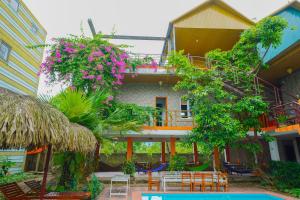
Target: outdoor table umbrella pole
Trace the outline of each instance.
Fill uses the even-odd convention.
[[[41,200],[42,200],[46,192],[47,177],[48,173],[50,160],[51,157],[52,145],[50,144],[49,143],[46,157],[45,167],[44,165],[44,171],[41,190],[40,197]]]

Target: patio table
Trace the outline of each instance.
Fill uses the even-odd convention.
[[[110,197],[114,195],[122,195],[127,196],[128,194],[128,193],[130,186],[130,175],[117,175],[113,177],[112,177],[111,181],[110,192]],[[126,185],[126,190],[123,192],[113,192],[113,185],[114,181],[116,183],[125,183]]]

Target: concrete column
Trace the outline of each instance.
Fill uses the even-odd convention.
[[[171,152],[169,153],[171,153],[171,157],[175,155],[176,153],[176,138],[171,137],[170,140],[170,148]]]
[[[278,144],[277,139],[272,140],[274,141],[269,142],[269,146],[271,158],[272,161],[280,161],[280,156],[278,148]]]
[[[198,156],[197,143],[193,143],[194,157],[194,163],[197,164],[198,164],[199,160],[198,161]]]
[[[295,153],[297,163],[300,163],[300,159],[299,150],[296,138],[294,138],[293,141],[293,145]]]
[[[127,161],[130,161],[132,159],[133,149],[133,141],[131,137],[128,137],[127,140]]]
[[[161,161],[162,163],[166,163],[165,152],[165,147],[166,143],[164,140],[161,144]]]

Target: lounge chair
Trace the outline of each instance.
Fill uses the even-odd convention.
[[[36,180],[29,180],[31,181],[26,181],[24,182],[30,189],[32,193],[40,193],[41,189],[41,182]]]
[[[190,191],[192,191],[192,178],[191,173],[182,173],[181,176],[182,181],[181,183],[182,191],[184,191],[185,186],[188,186]]]
[[[219,173],[218,176],[217,187],[217,191],[220,191],[223,186],[223,191],[226,192],[228,191],[228,174],[226,173]]]
[[[209,187],[211,192],[212,190],[213,192],[214,183],[214,179],[213,174],[209,174],[203,173],[202,180],[203,184],[202,182],[203,185],[202,190],[203,192],[206,191],[207,187]]]
[[[193,178],[193,184],[192,188],[193,186],[193,191],[196,191],[197,186],[199,186],[199,189],[202,190],[203,186],[203,180],[202,182],[203,178],[203,174],[201,173],[194,173]]]
[[[22,189],[20,188],[18,184],[14,182],[15,183],[11,183],[3,185],[0,186],[0,190],[4,196],[7,200],[24,200],[39,199],[39,196],[37,195],[33,195],[24,193]]]
[[[14,182],[14,183],[7,184],[3,185],[0,186],[0,190],[3,194],[7,200],[31,200],[40,199],[40,193],[24,193],[24,191],[20,188],[18,184]],[[51,192],[44,195],[43,199],[64,199],[77,200],[90,199],[90,195],[91,196],[89,192]]]
[[[153,180],[152,173],[151,171],[148,171],[148,191],[152,191],[152,186],[156,186],[157,187],[157,191],[161,190],[160,189],[160,180]]]

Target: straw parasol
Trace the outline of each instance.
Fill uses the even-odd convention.
[[[52,148],[58,151],[76,151],[86,153],[94,151],[97,141],[92,132],[88,129],[77,124],[71,123],[65,115],[47,103],[41,101],[33,97],[14,93],[0,87],[0,148],[18,148],[41,147],[48,144],[48,149],[46,159],[41,195],[42,198],[45,193],[46,182]]]

